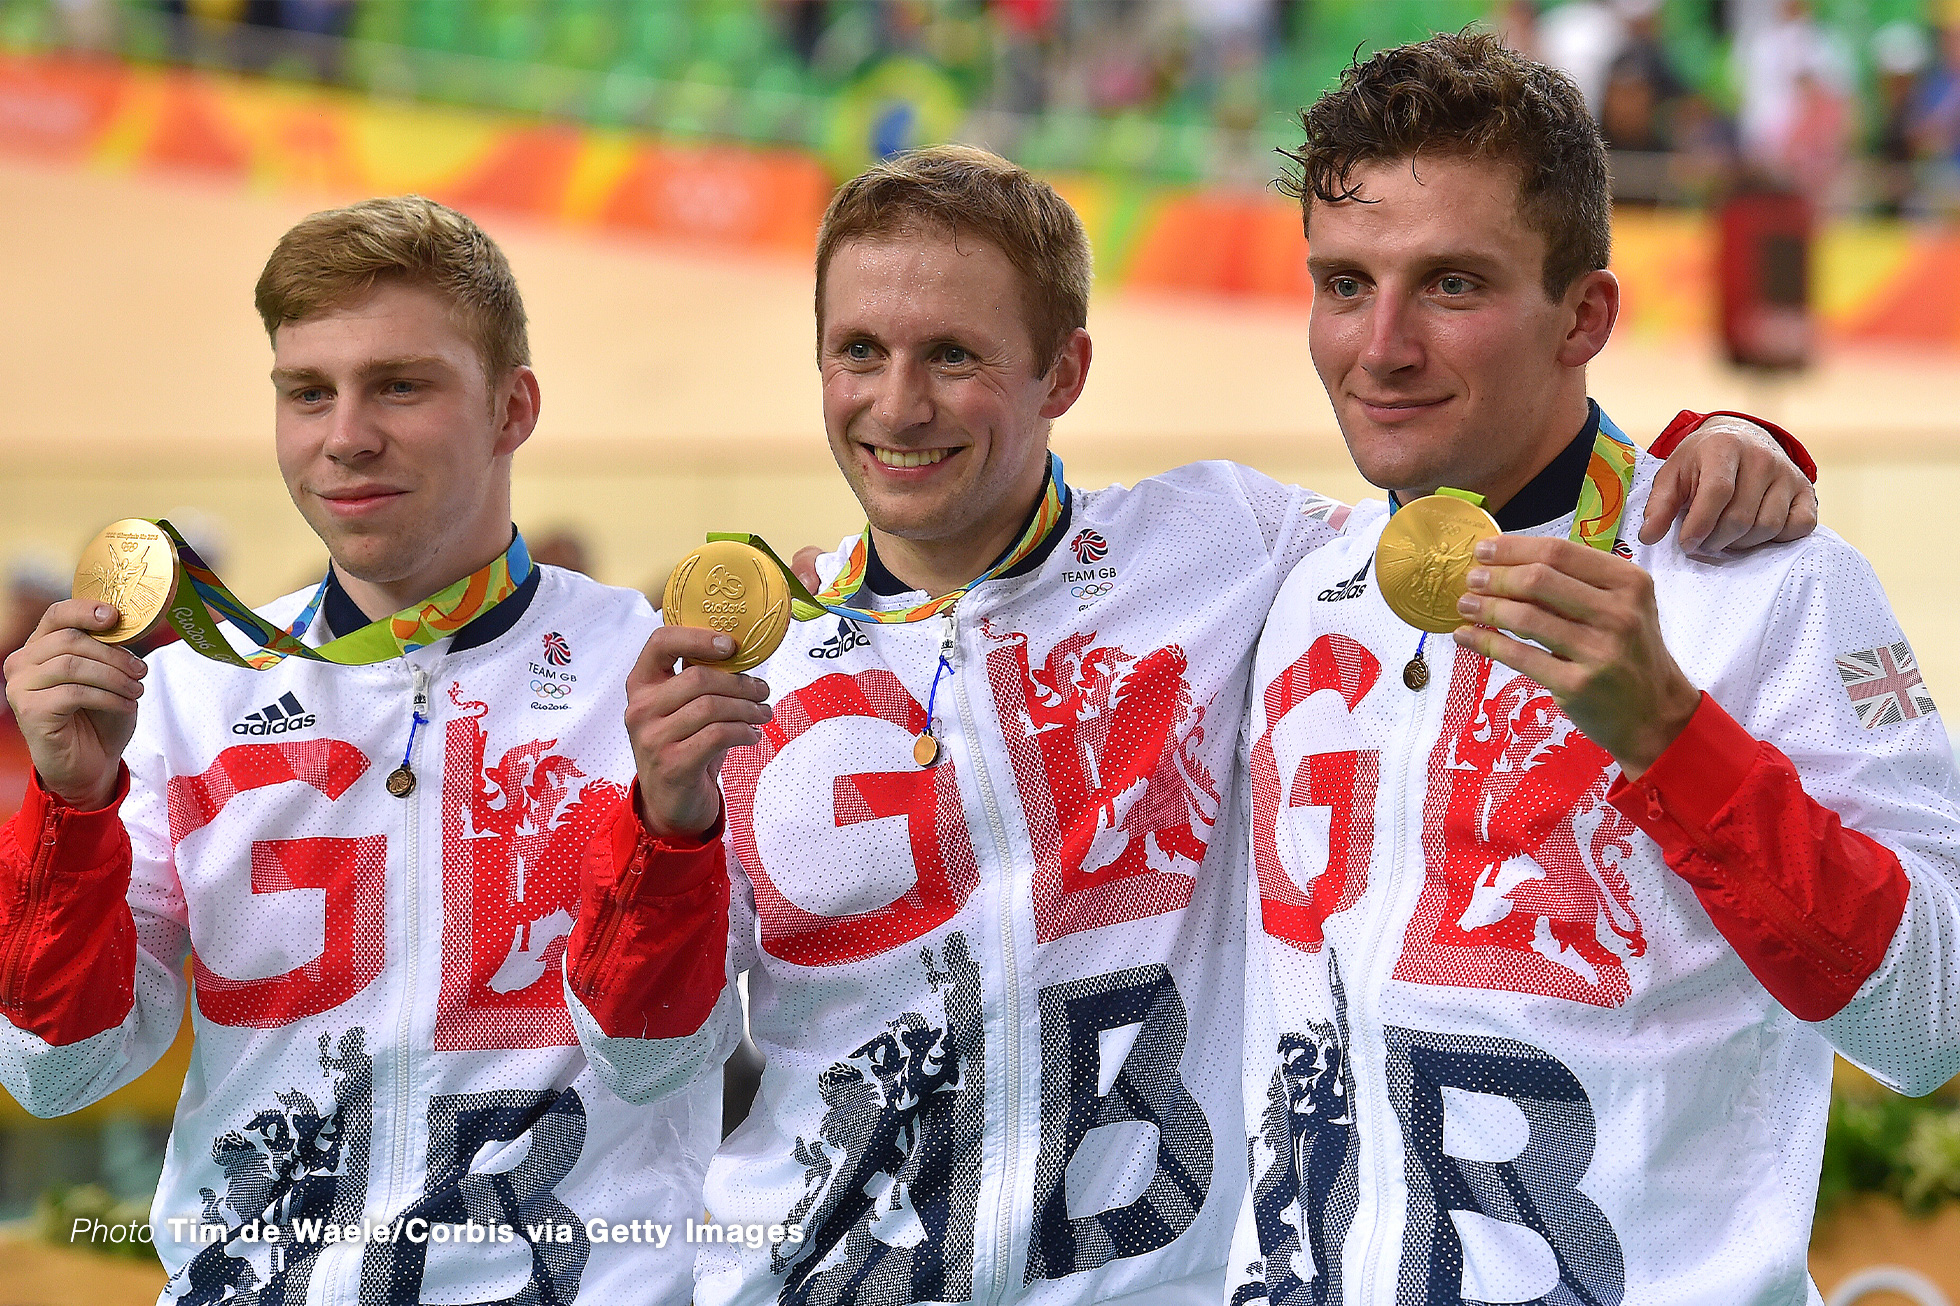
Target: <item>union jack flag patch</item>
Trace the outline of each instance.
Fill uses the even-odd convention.
[[[1908,643],[1904,641],[1838,656],[1834,662],[1862,726],[1870,729],[1932,714],[1937,709],[1923,681]]]

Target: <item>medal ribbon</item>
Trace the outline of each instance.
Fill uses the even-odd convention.
[[[1610,551],[1616,542],[1630,492],[1637,452],[1629,437],[1602,411],[1568,539],[1602,551]],[[1436,492],[1467,500],[1482,508],[1485,498],[1480,494],[1441,486]],[[1391,515],[1403,505],[1390,493]]]
[[[709,533],[708,541],[732,540],[756,547],[776,563],[786,577],[792,596],[792,616],[800,622],[815,619],[827,612],[853,621],[900,625],[925,620],[950,608],[977,586],[1007,571],[1036,552],[1063,517],[1069,499],[1060,458],[1050,452],[1048,477],[1033,517],[1013,547],[992,568],[968,584],[911,607],[888,612],[849,605],[867,578],[872,535],[868,523],[839,573],[820,593],[813,596],[791,570],[758,535],[737,533]]]
[[[453,635],[515,593],[532,572],[533,564],[521,535],[514,534],[510,547],[492,562],[419,603],[313,649],[299,638],[311,626],[325,597],[328,582],[324,578],[292,627],[283,630],[265,621],[237,598],[166,519],[153,522],[173,541],[179,560],[177,585],[166,610],[167,621],[194,651],[213,660],[255,671],[266,670],[289,657],[346,665],[367,665],[391,659]],[[213,611],[244,633],[259,651],[242,655],[232,648],[211,616]]]

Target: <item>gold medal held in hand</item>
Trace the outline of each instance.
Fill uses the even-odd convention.
[[[159,630],[178,584],[178,558],[172,539],[156,525],[143,519],[123,519],[104,528],[84,550],[73,579],[72,594],[76,599],[109,603],[119,612],[118,625],[106,632],[89,632],[99,641],[116,646],[140,643]]]
[[[736,653],[728,659],[704,663],[728,671],[745,671],[763,663],[781,644],[791,619],[790,590],[778,565],[762,551],[740,541],[722,540],[708,543],[685,556],[670,574],[663,596],[663,616],[668,624],[710,628],[728,635],[737,642]]]
[[[1467,573],[1475,563],[1474,547],[1481,539],[1502,533],[1494,519],[1480,505],[1482,501],[1459,496],[1462,492],[1445,491],[1404,504],[1392,516],[1379,541],[1375,557],[1375,574],[1384,600],[1399,618],[1423,631],[1445,635],[1468,622],[1457,610],[1457,601],[1467,590]]]

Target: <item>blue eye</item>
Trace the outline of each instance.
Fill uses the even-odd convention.
[[[1357,278],[1347,276],[1340,276],[1331,279],[1328,284],[1330,291],[1338,297],[1345,298],[1350,298],[1360,293],[1360,284]]]
[[[1468,293],[1472,287],[1470,283],[1466,278],[1455,275],[1450,275],[1442,278],[1438,284],[1439,289],[1446,295],[1455,295]]]

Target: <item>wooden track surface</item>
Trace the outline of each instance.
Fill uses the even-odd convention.
[[[323,554],[286,500],[270,454],[269,350],[251,306],[251,286],[276,236],[315,204],[180,183],[0,163],[0,395],[0,562],[29,549],[63,560],[112,518],[198,511],[221,525],[230,544],[222,571],[248,601],[260,602],[317,576]],[[572,523],[592,540],[602,580],[647,586],[708,529],[756,529],[780,546],[834,542],[860,523],[821,437],[807,267],[654,248],[493,221],[486,224],[509,252],[526,296],[544,399],[544,421],[517,461],[517,517],[528,530]],[[1792,427],[1820,457],[1825,520],[1874,560],[1939,699],[1960,695],[1960,629],[1947,528],[1960,501],[1960,356],[1887,353],[1830,356],[1811,375],[1770,385],[1735,376],[1704,348],[1619,338],[1593,367],[1592,390],[1637,439],[1648,440],[1680,407],[1752,409]],[[1231,457],[1344,498],[1369,492],[1350,467],[1307,355],[1300,311],[1127,297],[1094,305],[1095,365],[1085,398],[1054,435],[1075,484],[1128,481],[1196,457]]]

